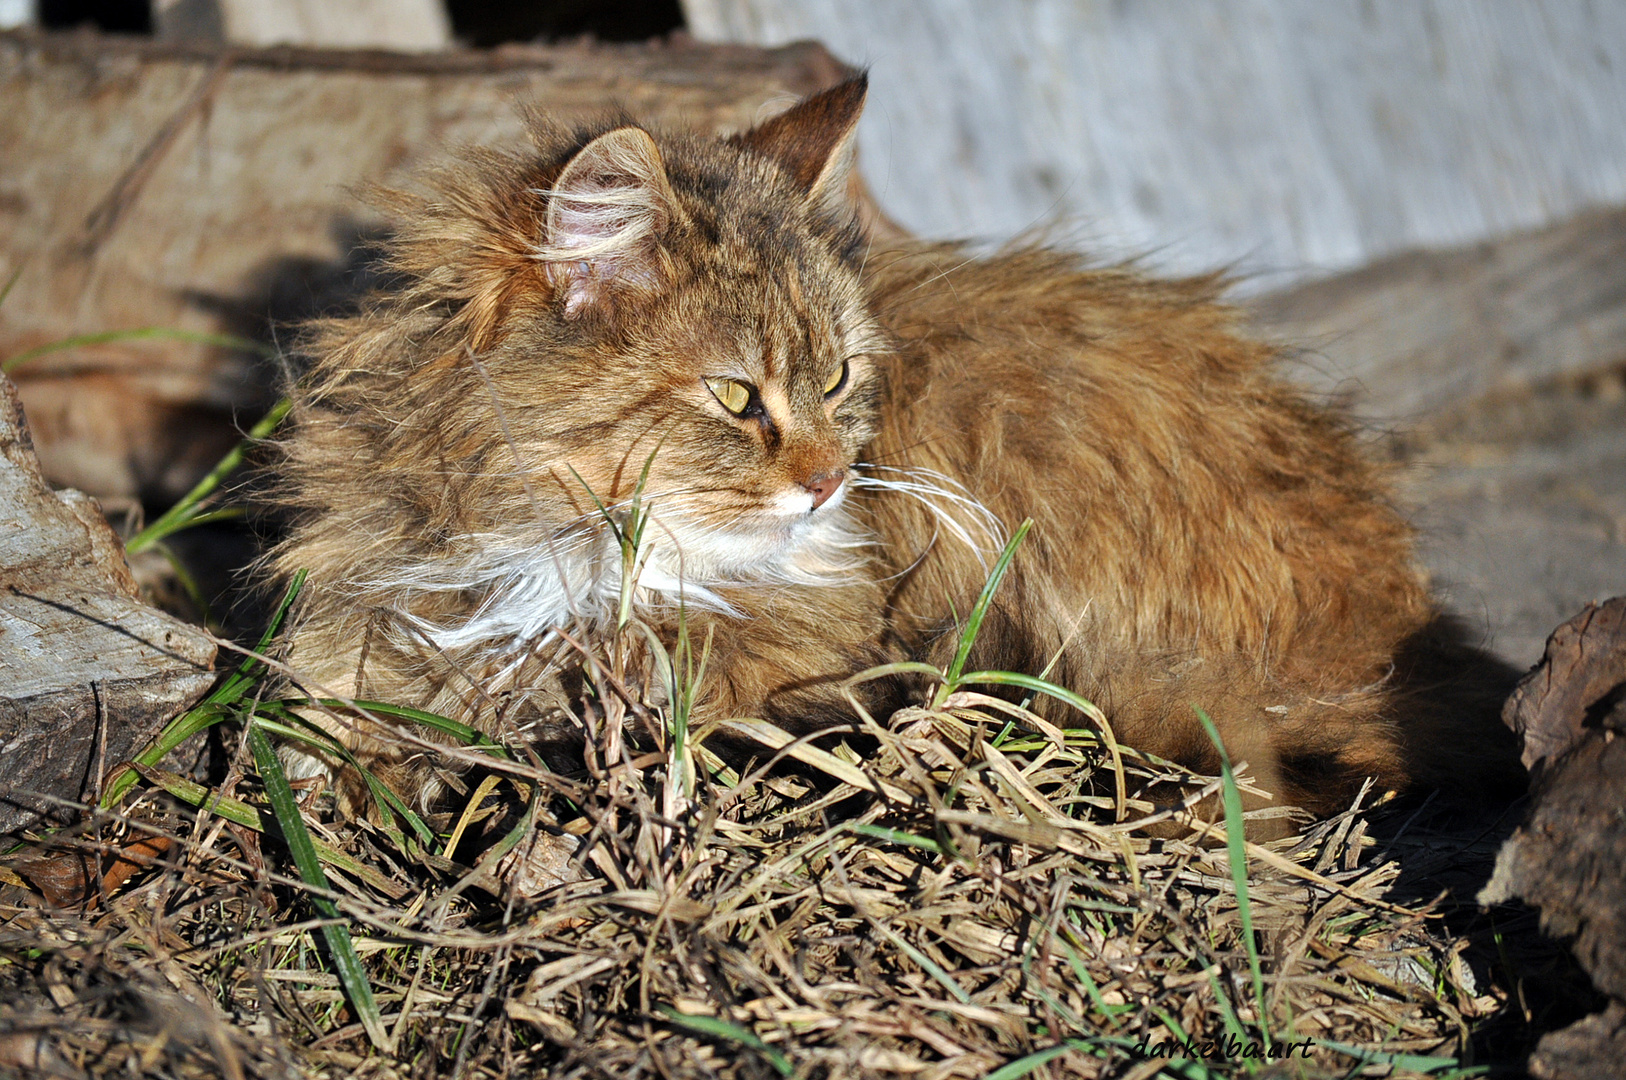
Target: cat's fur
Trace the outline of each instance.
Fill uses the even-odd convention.
[[[569,709],[550,672],[562,655],[556,628],[602,632],[613,621],[623,562],[599,504],[622,516],[647,464],[642,503],[651,509],[638,613],[670,641],[682,601],[691,638],[713,637],[700,718],[756,714],[803,730],[847,715],[838,684],[868,666],[905,657],[944,662],[1008,529],[1035,519],[971,659],[975,666],[1049,674],[1103,706],[1121,741],[1202,768],[1217,762],[1191,706],[1200,703],[1267,788],[1317,812],[1340,808],[1367,775],[1386,786],[1491,783],[1515,776],[1494,722],[1494,695],[1434,694],[1455,658],[1418,572],[1383,471],[1364,456],[1347,425],[1277,379],[1270,348],[1239,335],[1214,279],[1160,281],[1036,248],[976,260],[954,246],[870,245],[846,200],[847,156],[865,88],[855,79],[731,140],[649,132],[627,120],[574,132],[537,120],[532,154],[479,153],[431,178],[432,196],[386,195],[399,225],[386,264],[400,282],[354,315],[316,326],[282,471],[296,525],[273,559],[282,577],[308,567],[287,659],[313,689],[428,708],[494,731]],[[706,380],[729,379],[757,388],[745,416],[733,415]],[[353,728],[346,740],[380,761],[411,753]]]

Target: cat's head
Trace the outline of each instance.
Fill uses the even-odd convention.
[[[487,438],[486,467],[518,464],[499,496],[514,528],[567,528],[630,500],[641,478],[658,564],[693,581],[747,580],[785,570],[803,548],[840,534],[852,463],[874,432],[882,389],[876,358],[887,342],[867,307],[860,277],[865,242],[847,192],[852,143],[866,88],[861,77],[804,100],[775,118],[730,139],[664,135],[629,122],[573,134],[542,129],[543,158],[523,162],[495,157],[480,163],[478,191],[463,205],[435,209],[437,225],[418,231],[418,254],[458,214],[466,221],[461,244],[441,243],[417,274],[459,296],[454,321],[466,353],[440,362],[474,368],[471,399],[454,407]]]

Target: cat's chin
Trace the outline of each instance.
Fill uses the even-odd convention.
[[[858,527],[841,505],[843,492],[839,492],[816,511],[807,506],[787,511],[776,505],[722,528],[709,528],[687,521],[666,528],[666,540],[653,551],[650,565],[668,579],[706,586],[780,582],[814,584],[838,582],[861,565],[855,550],[865,545]]]

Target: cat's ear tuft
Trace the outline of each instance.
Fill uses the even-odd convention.
[[[536,255],[550,265],[550,276],[564,291],[566,317],[575,317],[609,300],[616,291],[656,291],[663,279],[659,240],[675,216],[676,202],[661,156],[652,136],[638,127],[621,127],[593,139],[570,160],[549,192],[543,238]]]
[[[867,94],[867,74],[863,74],[802,100],[785,112],[729,140],[775,160],[807,195],[810,206],[833,207],[843,204],[852,163],[857,125]]]

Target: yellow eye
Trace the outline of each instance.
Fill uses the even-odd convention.
[[[705,382],[707,386],[721,404],[732,413],[736,415],[743,415],[750,405],[752,400],[751,387],[747,384],[736,380],[724,378],[706,378]]]
[[[844,360],[831,374],[823,388],[823,394],[827,397],[831,396],[844,386],[848,377],[848,363]]]

